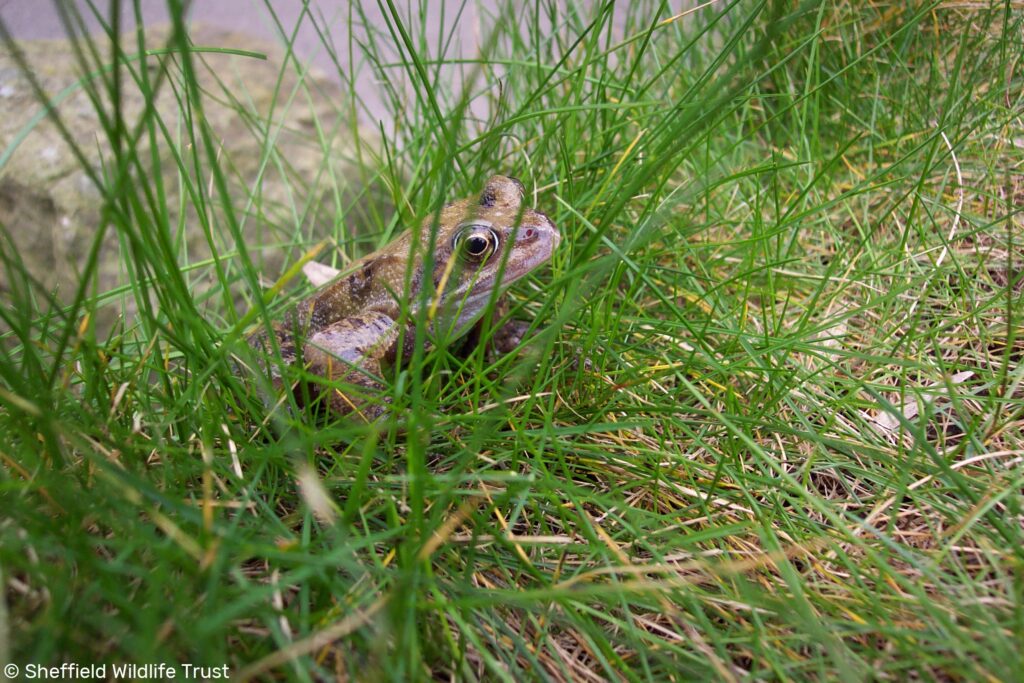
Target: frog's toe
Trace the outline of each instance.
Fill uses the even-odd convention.
[[[504,355],[515,351],[521,343],[529,329],[529,323],[518,320],[510,320],[495,334],[492,340],[491,347],[495,354]]]

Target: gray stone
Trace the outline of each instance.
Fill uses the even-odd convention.
[[[335,191],[351,198],[344,179],[356,176],[347,160],[351,158],[350,129],[347,123],[346,98],[339,85],[319,75],[306,75],[307,88],[291,97],[298,80],[294,65],[289,64],[278,87],[284,57],[280,51],[244,35],[193,26],[192,44],[264,52],[268,60],[221,54],[195,54],[205,114],[219,146],[219,162],[229,180],[231,203],[244,226],[244,238],[266,280],[277,278],[286,255],[283,249],[260,249],[260,245],[292,240],[300,222],[301,235],[311,241],[330,234],[336,221]],[[88,176],[55,125],[47,117],[30,127],[43,108],[7,46],[0,48],[0,155],[21,139],[0,171],[0,223],[10,236],[23,263],[39,285],[67,304],[78,285],[83,262],[99,232],[103,195]],[[112,154],[95,108],[81,87],[61,101],[56,110],[93,169],[110,169]],[[56,96],[80,79],[80,68],[68,41],[20,41],[19,47],[47,96]],[[94,292],[107,292],[127,282],[116,229],[110,228],[102,240]],[[179,184],[170,146],[161,138],[157,152],[161,161],[171,235],[178,231]],[[155,106],[161,119],[185,149],[184,120],[171,82],[162,84]],[[192,206],[184,216],[188,263],[208,258],[211,250]],[[139,120],[146,101],[124,68],[122,110],[130,128]],[[265,144],[261,138],[266,127],[281,131],[273,142],[285,173],[273,162],[267,164],[260,179]],[[215,200],[211,209],[219,252],[235,248]],[[96,331],[104,335],[121,311],[113,305],[102,308]],[[146,33],[149,49],[167,44],[168,29],[150,29]],[[10,292],[9,272],[0,265],[0,300]],[[143,136],[137,150],[149,165],[148,136]],[[121,45],[126,52],[135,51],[135,36],[130,34]],[[178,69],[169,70],[176,89],[180,85]],[[301,212],[307,205],[312,208],[297,221],[292,206]],[[328,142],[321,142],[314,122],[318,121]],[[100,54],[109,56],[109,48],[101,46]],[[125,313],[131,316],[135,307],[129,304]],[[203,168],[210,167],[204,154]]]

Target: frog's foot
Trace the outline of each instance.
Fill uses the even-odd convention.
[[[515,351],[522,341],[529,328],[528,322],[508,318],[504,323],[500,322],[507,314],[510,308],[508,301],[504,296],[497,301],[491,316],[490,327],[495,328],[487,342],[485,351],[488,359],[492,360]],[[484,336],[485,319],[481,319],[470,328],[461,346],[461,352],[467,355],[480,344]]]
[[[509,320],[499,329],[494,334],[487,349],[488,353],[494,356],[499,356],[511,353],[518,348],[530,326],[529,322],[517,320]]]
[[[345,318],[313,334],[304,345],[304,359],[311,373],[326,378],[333,386],[321,385],[321,393],[326,395],[326,401],[331,411],[337,415],[356,414],[371,422],[385,411],[386,396],[380,378],[384,359],[392,352],[398,336],[398,329],[393,320],[384,313],[370,312]]]
[[[508,320],[491,334],[486,344],[485,352],[487,359],[491,361],[513,352],[518,348],[529,328],[529,323],[517,320]],[[459,345],[459,354],[468,355],[479,346],[483,337],[483,320],[473,326]]]

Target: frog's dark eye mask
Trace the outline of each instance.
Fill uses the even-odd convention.
[[[497,250],[500,238],[489,222],[483,221],[476,221],[461,225],[452,240],[452,251],[465,261],[481,265],[486,262]]]

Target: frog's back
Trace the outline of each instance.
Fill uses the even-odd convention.
[[[358,261],[346,273],[301,303],[299,307],[309,312],[309,334],[315,333],[336,322],[369,311],[377,311],[397,320],[400,310],[400,300],[406,290],[405,275],[409,256],[381,250]],[[419,282],[410,282],[410,289],[414,292],[418,290]]]

